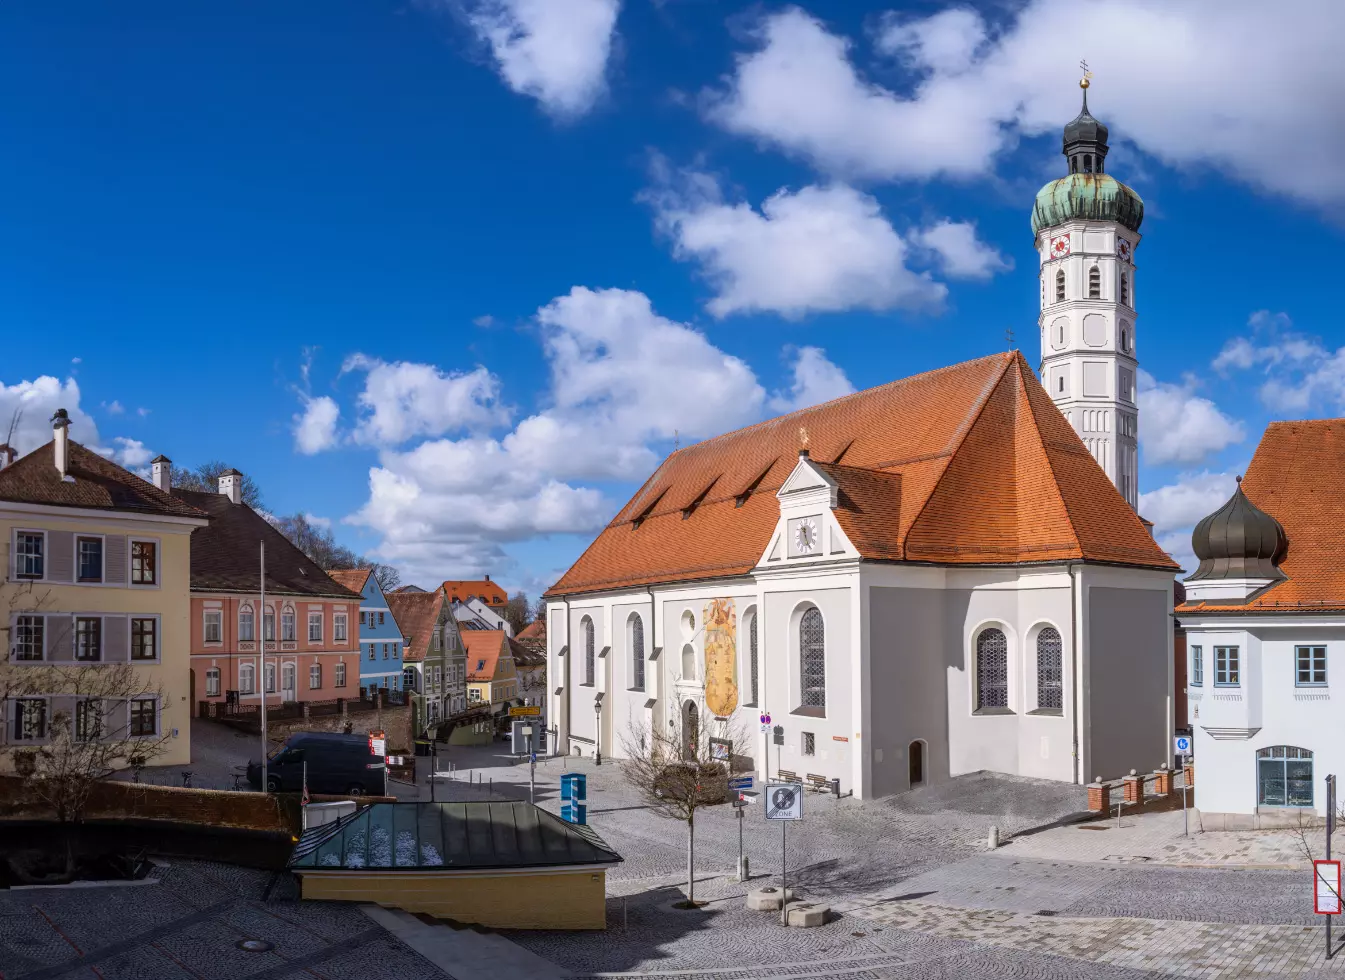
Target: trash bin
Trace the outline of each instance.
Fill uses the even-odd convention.
[[[414,755],[421,757],[427,757],[431,755],[431,745],[428,740],[418,739],[414,743]]]

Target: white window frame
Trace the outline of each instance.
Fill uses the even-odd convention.
[[[14,617],[11,624],[14,638],[11,642],[11,649],[8,658],[11,662],[19,664],[47,662],[45,646],[48,625],[46,616],[33,614],[21,614]],[[37,657],[18,657],[19,645],[18,640],[21,620],[30,620],[23,628],[30,631],[35,625],[38,630]]]
[[[50,735],[52,712],[51,698],[47,696],[23,696],[10,699],[6,715],[5,740],[13,744],[25,745],[30,744],[40,744],[47,741]],[[18,734],[17,728],[21,704],[40,701],[44,706],[42,731],[35,736],[27,737]]]
[[[97,741],[107,736],[106,725],[106,711],[101,698],[93,697],[80,697],[76,701],[71,720],[72,734],[76,742],[84,742]],[[95,716],[95,731],[91,734],[81,731],[80,718],[81,714],[87,715],[87,708],[81,711],[82,706],[92,705],[98,706]]]
[[[251,661],[244,661],[239,664],[238,683],[238,688],[240,695],[245,696],[255,695],[257,692],[256,665]],[[250,683],[246,687],[243,683],[245,670]]]
[[[157,614],[131,614],[127,619],[126,628],[128,632],[128,660],[132,663],[159,663],[162,658],[162,625],[161,616]],[[136,620],[148,620],[154,623],[154,649],[152,658],[140,658],[136,656],[134,625]]]
[[[223,646],[223,608],[218,608],[203,610],[203,644],[207,646]],[[211,639],[211,628],[213,624],[217,634],[215,638]]]
[[[307,617],[307,642],[311,644],[323,642],[323,615],[321,611],[309,611]]]
[[[42,582],[47,581],[47,573],[49,568],[50,558],[49,540],[46,530],[23,528],[15,528],[12,540],[12,554],[11,571],[14,581],[31,582]],[[19,554],[19,539],[26,536],[32,536],[41,539],[41,553],[38,557],[41,563],[41,575],[24,574],[20,572],[20,558],[29,556]]]
[[[322,668],[320,663],[310,665],[309,678],[310,690],[320,690],[322,686],[322,680],[321,678]]]
[[[335,613],[333,616],[333,642],[338,643],[345,643],[348,639],[348,613]]]
[[[245,603],[239,607],[237,629],[237,637],[239,642],[256,642],[256,613],[254,607],[250,604]],[[245,623],[247,624],[246,635],[245,634]]]
[[[138,589],[160,589],[163,550],[162,543],[159,538],[141,536],[128,536],[127,547],[127,559],[126,580],[128,587]],[[134,546],[138,543],[146,543],[154,546],[154,578],[153,582],[141,583],[135,582],[133,578],[134,570]]]
[[[221,670],[217,667],[209,667],[205,672],[205,691],[206,697],[218,697],[221,693]]]
[[[82,663],[98,663],[103,662],[106,645],[105,632],[106,624],[102,616],[76,614],[72,619],[72,639],[71,658],[73,662]],[[81,621],[97,621],[97,649],[93,657],[80,657],[80,633],[79,629]]]
[[[297,642],[297,619],[295,610],[291,607],[283,607],[281,615],[281,628],[280,641],[284,643],[288,642],[292,643]]]
[[[344,662],[338,662],[334,668],[334,687],[343,689],[346,685],[346,666]]]
[[[268,695],[272,693],[277,693],[277,682],[278,680],[275,662],[272,660],[265,663],[263,667],[263,689],[261,693]]]
[[[104,534],[75,532],[73,536],[73,583],[77,585],[102,585],[107,583],[107,559],[106,538]],[[98,577],[85,579],[80,576],[81,562],[81,541],[99,541],[100,548]]]

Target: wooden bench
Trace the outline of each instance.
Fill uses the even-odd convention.
[[[810,773],[806,775],[807,782],[813,790],[819,792],[827,791],[833,792],[839,797],[839,781],[828,779],[819,775]]]
[[[779,769],[777,772],[777,779],[783,782],[798,783],[800,781],[796,773],[787,770]]]

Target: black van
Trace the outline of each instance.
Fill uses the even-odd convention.
[[[385,789],[386,759],[372,753],[369,737],[363,735],[332,733],[303,732],[293,734],[268,761],[267,790],[271,792],[301,791],[305,775],[305,763],[309,793],[358,794],[384,795]],[[261,766],[257,760],[248,763],[247,776],[249,784],[261,789]]]

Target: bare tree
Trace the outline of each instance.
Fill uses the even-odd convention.
[[[289,516],[272,518],[272,525],[293,544],[324,570],[356,568],[368,568],[372,570],[384,592],[393,590],[400,582],[400,573],[395,567],[375,562],[337,542],[331,529],[316,523],[303,513],[297,513]]]
[[[375,577],[384,592],[390,592],[400,584],[400,573],[394,566],[376,563],[371,565]]]
[[[213,493],[218,492],[218,480],[220,475],[231,467],[221,461],[216,460],[203,463],[192,469],[175,469],[173,476],[174,486],[188,490]],[[253,509],[259,511],[263,509],[262,493],[259,486],[252,477],[244,474],[241,491],[242,501]]]
[[[724,803],[728,798],[727,780],[738,754],[736,748],[749,744],[742,726],[731,720],[722,721],[711,716],[703,706],[689,716],[681,711],[663,728],[633,719],[620,739],[625,758],[621,763],[624,777],[651,810],[667,818],[684,822],[687,833],[687,899],[677,907],[690,908],[700,907],[695,898],[695,823],[697,813],[704,807]]]
[[[518,635],[531,621],[530,617],[531,605],[526,593],[520,590],[515,592],[508,601],[503,617],[510,625],[514,636]]]
[[[9,595],[9,612],[0,628],[5,635],[5,658],[0,663],[0,696],[10,708],[6,722],[12,729],[0,752],[9,756],[13,770],[24,779],[24,787],[55,814],[65,843],[65,867],[54,878],[69,881],[75,873],[78,829],[95,784],[121,767],[146,765],[165,750],[167,742],[158,706],[164,704],[164,690],[136,664],[83,662],[75,664],[18,661],[17,638],[11,635],[22,613],[43,610],[49,597],[28,583]]]
[[[547,611],[546,601],[544,597],[539,597],[535,603],[531,613],[531,621],[541,620],[545,620]]]

